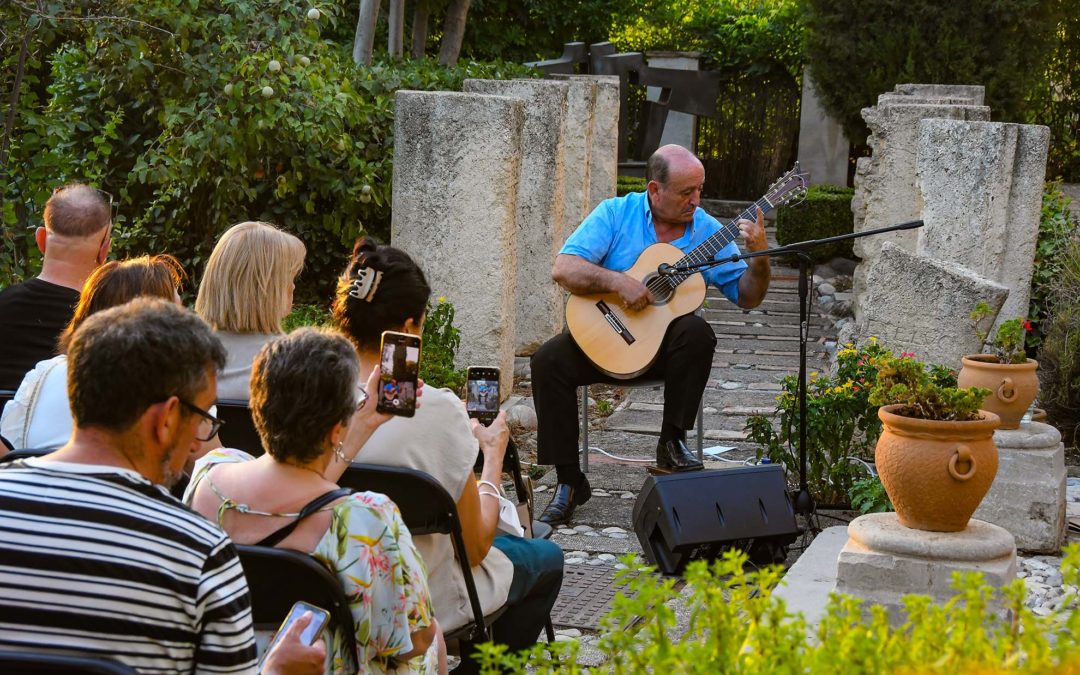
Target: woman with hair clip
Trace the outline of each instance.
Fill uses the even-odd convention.
[[[218,380],[218,399],[248,400],[252,360],[263,345],[282,334],[282,321],[292,309],[294,282],[302,269],[306,251],[304,244],[296,237],[268,223],[251,221],[233,225],[221,235],[209,259],[198,289],[195,310],[216,332],[226,348],[227,363]]]
[[[39,362],[24,378],[12,400],[5,406],[0,422],[0,435],[9,440],[15,449],[45,448],[65,444],[72,433],[72,420],[67,398],[67,345],[72,335],[85,319],[98,311],[123,304],[143,294],[181,302],[178,292],[184,273],[178,261],[170,255],[139,256],[122,262],[112,261],[99,267],[87,278],[72,318],[59,338],[59,356]],[[0,456],[7,453],[0,444]]]
[[[468,418],[463,402],[450,390],[427,387],[423,407],[411,418],[396,417],[378,429],[364,448],[364,462],[419,469],[433,476],[455,498],[462,526],[466,551],[485,616],[506,605],[507,609],[492,625],[494,641],[518,651],[536,642],[562,585],[563,552],[555,543],[499,533],[499,485],[509,432],[502,412],[488,428]],[[379,363],[380,335],[387,330],[420,335],[431,291],[421,270],[405,252],[364,238],[355,245],[351,262],[339,282],[332,312],[337,324],[355,344],[365,370]],[[450,632],[472,620],[463,578],[448,535],[425,535],[414,538],[428,568],[436,615],[443,630]],[[476,663],[464,653],[460,672],[476,672]],[[479,482],[472,471],[479,451],[483,453],[483,469]]]

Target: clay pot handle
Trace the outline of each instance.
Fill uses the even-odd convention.
[[[1014,385],[1012,378],[1006,377],[996,390],[996,397],[1004,403],[1010,403],[1017,399],[1018,393]]]
[[[976,468],[976,462],[969,448],[964,445],[959,445],[950,459],[948,469],[951,476],[958,481],[967,481],[975,474]],[[962,474],[957,471],[957,466],[959,462],[968,463],[970,467],[967,472]]]

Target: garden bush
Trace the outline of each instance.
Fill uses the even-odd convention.
[[[647,182],[645,178],[628,176],[618,176],[617,179],[616,191],[618,196],[622,196],[634,192],[642,192],[646,190]]]
[[[113,255],[169,251],[197,278],[217,236],[230,224],[247,219],[269,220],[302,238],[309,250],[297,292],[299,300],[327,301],[354,238],[367,232],[388,239],[392,169],[394,91],[401,89],[457,90],[465,77],[504,78],[528,73],[520,65],[467,63],[448,69],[427,60],[353,65],[347,46],[323,38],[323,29],[352,21],[353,6],[320,5],[321,12],[304,3],[228,0],[194,3],[183,0],[79,0],[63,3],[5,4],[0,13],[4,34],[18,43],[27,34],[33,46],[15,108],[6,173],[0,166],[4,244],[0,252],[0,287],[36,271],[37,258],[30,236],[51,188],[68,181],[86,181],[115,195],[119,211]],[[19,59],[6,56],[0,73],[9,85]]]
[[[617,582],[632,592],[616,596],[611,610],[601,619],[601,635],[595,646],[606,662],[587,671],[575,662],[581,645],[576,640],[538,644],[524,654],[508,654],[505,645],[480,645],[482,673],[562,673],[577,675],[584,672],[709,674],[812,675],[899,673],[995,673],[1080,673],[1080,610],[1077,597],[1079,550],[1076,544],[1067,547],[1061,570],[1067,594],[1061,606],[1043,617],[1025,606],[1025,580],[1017,579],[998,590],[988,585],[979,574],[954,574],[952,584],[958,595],[943,604],[934,604],[929,596],[906,595],[901,625],[892,627],[883,607],[864,605],[859,599],[833,593],[811,640],[804,616],[788,611],[785,602],[774,593],[783,573],[777,566],[747,573],[745,553],[729,551],[711,565],[698,559],[687,566],[685,590],[672,578],[661,580],[636,568],[630,555],[623,560],[631,569],[618,573]],[[1005,618],[988,610],[992,598],[1007,610]],[[689,626],[679,624],[679,615],[689,617]],[[677,604],[688,610],[677,615]]]
[[[804,201],[792,207],[781,207],[776,214],[776,236],[779,244],[784,245],[806,240],[817,239],[853,233],[853,216],[850,205],[855,191],[848,187],[824,185],[813,185],[808,190]],[[853,258],[853,239],[812,248],[808,251],[815,262],[825,262],[836,257]]]
[[[1055,310],[1053,304],[1057,295],[1054,290],[1064,263],[1063,259],[1069,243],[1077,234],[1077,226],[1070,212],[1071,199],[1061,191],[1061,181],[1047,183],[1043,195],[1040,222],[1031,283],[1028,316],[1032,323],[1032,332],[1027,337],[1026,345],[1033,350],[1042,342],[1043,325],[1048,317],[1052,317]]]
[[[1048,297],[1052,305],[1051,314],[1042,322],[1043,338],[1038,352],[1040,388],[1038,399],[1040,406],[1046,410],[1050,423],[1060,430],[1067,447],[1076,447],[1080,427],[1080,239],[1072,239],[1065,248],[1059,260],[1059,266]]]

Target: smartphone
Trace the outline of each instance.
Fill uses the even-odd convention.
[[[466,394],[466,409],[469,417],[478,419],[481,423],[488,425],[495,419],[499,412],[500,406],[500,370],[496,367],[469,367],[467,371]]]
[[[299,619],[307,612],[311,612],[313,616],[311,621],[305,629],[300,633],[300,640],[302,644],[309,646],[315,643],[323,633],[329,620],[329,614],[326,610],[302,601],[298,601],[293,605],[285,619],[269,644],[263,655],[264,660],[292,624]]]
[[[416,390],[418,382],[421,339],[415,335],[390,331],[382,332],[381,353],[381,371],[377,404],[377,410],[383,413],[410,417],[414,415],[416,407]]]

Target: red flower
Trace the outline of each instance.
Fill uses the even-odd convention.
[[[1032,330],[1032,325],[1030,321],[1029,320],[1025,320],[1023,326],[1024,330],[1031,332]]]

